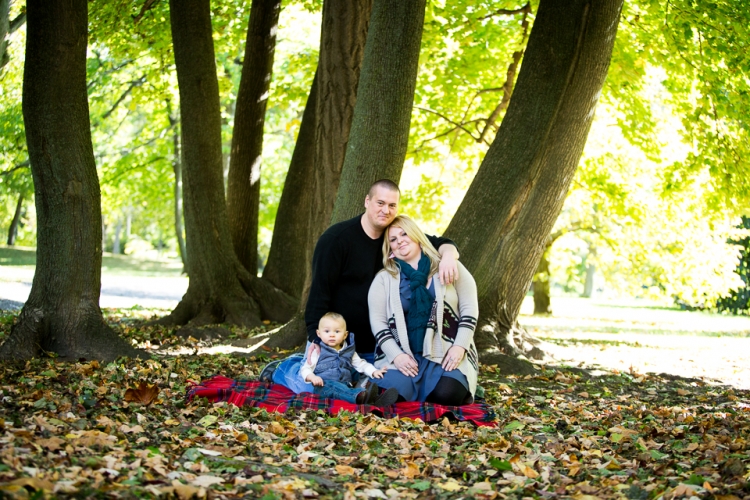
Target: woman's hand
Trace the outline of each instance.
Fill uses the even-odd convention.
[[[418,364],[414,358],[408,354],[402,353],[396,357],[393,361],[393,363],[400,372],[409,377],[415,377],[418,373]]]
[[[463,347],[453,345],[446,354],[443,359],[442,366],[445,371],[451,371],[457,368],[463,359],[466,351]]]

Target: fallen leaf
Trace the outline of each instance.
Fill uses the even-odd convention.
[[[357,470],[352,467],[347,465],[337,465],[336,464],[335,469],[338,475],[352,475],[356,474]]]
[[[37,491],[47,491],[51,492],[55,486],[51,482],[37,477],[23,477],[10,482],[11,485],[15,486],[19,486],[25,488],[31,488]]]
[[[461,485],[454,480],[450,480],[443,483],[438,483],[437,486],[447,491],[454,492],[465,488]]]
[[[224,482],[224,479],[220,477],[208,475],[201,475],[191,481],[191,484],[196,486],[203,487],[208,487],[215,484],[219,484]]]
[[[135,402],[147,405],[151,404],[157,398],[159,391],[157,384],[150,385],[143,381],[142,380],[137,388],[128,388],[125,393],[124,397],[125,401],[131,402]]]
[[[408,462],[405,467],[401,469],[401,474],[408,479],[412,479],[420,476],[420,471],[419,467],[416,463],[412,462]]]

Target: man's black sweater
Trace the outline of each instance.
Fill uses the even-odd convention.
[[[370,286],[376,274],[383,268],[382,256],[383,235],[376,239],[370,238],[361,226],[361,215],[331,226],[321,235],[314,250],[312,266],[312,282],[305,312],[305,318],[309,340],[314,342],[318,338],[316,332],[320,318],[327,312],[337,312],[343,316],[347,324],[347,330],[355,334],[357,353],[374,353],[375,340],[370,328],[367,298]],[[450,239],[427,236],[436,249],[443,244],[454,244]]]

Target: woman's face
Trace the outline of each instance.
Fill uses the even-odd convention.
[[[402,228],[393,226],[389,228],[388,233],[390,248],[395,257],[407,262],[417,259],[421,256],[421,249],[418,243],[417,243],[410,238]]]

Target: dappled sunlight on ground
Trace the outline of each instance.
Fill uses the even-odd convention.
[[[664,373],[721,382],[746,389],[750,387],[750,318],[741,316],[727,316],[659,307],[644,301],[603,301],[575,298],[552,298],[553,315],[547,316],[532,316],[533,303],[525,302],[519,322],[533,335],[547,342],[545,348],[557,361],[574,366],[595,366],[627,372],[646,373]]]

